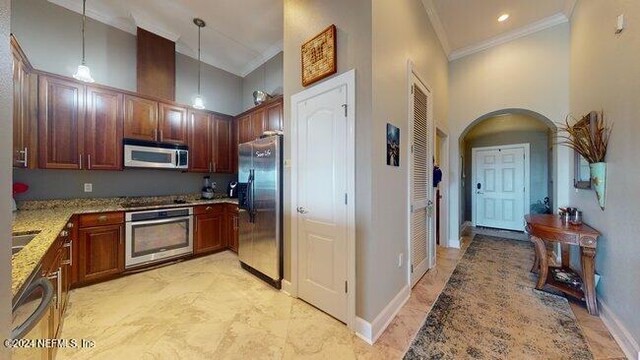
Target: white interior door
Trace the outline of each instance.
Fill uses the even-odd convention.
[[[433,188],[432,184],[433,166],[433,148],[434,138],[433,123],[431,117],[431,98],[429,90],[414,76],[411,90],[410,125],[410,158],[409,183],[410,194],[409,225],[411,272],[411,282],[413,286],[430,267],[433,248],[431,244],[433,240]]]
[[[527,164],[529,144],[521,144],[512,146],[480,148],[473,148],[473,176],[474,180],[472,188],[474,202],[473,211],[474,225],[479,226],[524,231],[525,200],[527,196],[527,188],[528,168]]]
[[[297,173],[296,192],[297,205],[298,277],[298,296],[341,321],[347,322],[347,256],[348,252],[347,239],[348,223],[347,190],[347,116],[346,107],[348,106],[347,85],[339,85],[296,104],[296,119],[297,155],[294,165]]]

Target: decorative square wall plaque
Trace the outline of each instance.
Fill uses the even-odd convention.
[[[337,72],[336,35],[336,29],[335,25],[331,25],[326,29],[316,36],[302,45],[301,49],[302,77],[302,85],[306,86],[325,78]]]

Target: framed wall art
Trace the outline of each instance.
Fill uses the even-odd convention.
[[[398,167],[400,164],[400,137],[399,128],[387,122],[387,158],[386,164],[390,166]]]
[[[307,86],[336,73],[337,69],[336,36],[336,29],[335,25],[331,25],[313,38],[303,44],[301,48],[302,82],[302,86]]]

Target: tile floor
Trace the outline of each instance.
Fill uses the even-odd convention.
[[[296,358],[329,359],[400,359],[411,342],[470,241],[470,236],[462,240],[463,250],[438,248],[437,266],[426,274],[414,288],[410,298],[375,345],[370,346],[354,335],[341,323],[303,302],[270,288],[241,269],[234,253],[225,252],[87,287],[73,290],[61,338],[91,339],[95,341],[95,348],[77,350],[59,349],[58,359],[248,359],[292,359]],[[578,305],[572,305],[596,359],[610,359],[623,357],[622,352],[599,319],[591,317]]]

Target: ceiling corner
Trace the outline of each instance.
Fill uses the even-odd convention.
[[[274,56],[283,51],[283,40],[280,41],[268,48],[246,66],[239,74],[241,77],[245,77],[253,71],[269,60]]]
[[[575,7],[577,4],[578,0],[566,0],[565,3],[564,9],[563,10],[563,14],[568,18],[566,19],[571,20]]]
[[[446,33],[446,32],[438,15],[432,0],[421,0],[433,28],[439,40],[445,54],[448,58],[450,54],[451,50]]]

